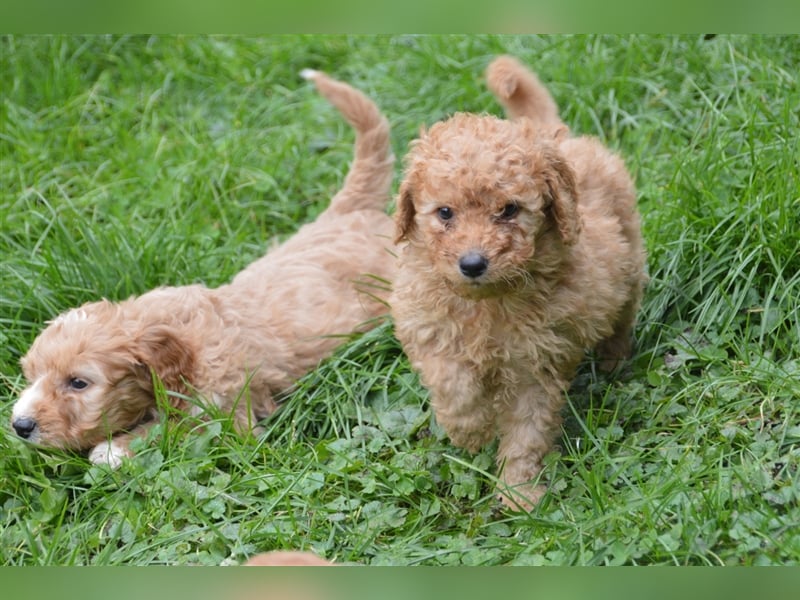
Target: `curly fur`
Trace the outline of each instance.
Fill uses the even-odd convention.
[[[497,462],[502,468],[501,500],[509,506],[532,507],[544,491],[532,481],[541,470],[541,458],[551,447],[559,428],[564,394],[587,348],[596,348],[601,365],[609,370],[630,354],[632,329],[645,284],[645,259],[633,184],[621,159],[592,137],[573,137],[559,118],[556,103],[534,74],[511,57],[499,57],[487,68],[488,84],[514,120],[460,113],[431,127],[412,143],[400,189],[395,221],[400,263],[391,302],[396,334],[430,394],[436,417],[454,444],[475,451],[499,435]]]
[[[29,384],[13,407],[12,425],[22,437],[44,446],[92,450],[90,460],[115,464],[128,453],[131,435],[141,435],[156,410],[153,373],[169,392],[169,402],[182,411],[201,412],[188,399],[194,393],[234,415],[236,424],[245,431],[276,409],[275,397],[342,344],[342,335],[373,326],[376,318],[388,312],[386,283],[393,279],[395,259],[391,250],[392,221],[385,212],[393,170],[388,123],[371,100],[355,89],[315,71],[303,72],[356,129],[355,159],[343,186],[320,217],[238,274],[230,283],[212,290],[201,285],[160,288],[116,304],[105,300],[84,305],[55,319],[37,338],[21,363]]]

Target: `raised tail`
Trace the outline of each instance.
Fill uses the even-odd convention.
[[[331,78],[320,71],[306,69],[301,72],[301,76],[313,82],[320,93],[340,111],[343,116],[356,130],[354,158],[341,190],[333,198],[326,212],[341,214],[366,209],[385,210],[390,198],[390,190],[395,160],[391,150],[389,123],[372,100],[358,90],[349,85]]]
[[[515,58],[507,55],[497,57],[491,62],[486,71],[487,85],[504,107],[509,117],[514,118],[524,117],[531,120],[541,127],[555,130],[565,127],[559,116],[558,107],[547,89],[533,72]]]

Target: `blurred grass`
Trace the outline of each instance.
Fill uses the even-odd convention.
[[[764,33],[796,33],[800,10],[789,0],[766,0],[757,4],[746,0],[693,2],[686,0],[641,5],[627,1],[611,0],[600,5],[590,0],[571,0],[555,3],[538,0],[499,0],[490,4],[474,2],[411,0],[401,5],[355,0],[322,1],[311,0],[265,5],[253,0],[233,0],[223,6],[206,0],[141,0],[134,5],[86,0],[71,0],[67,3],[50,0],[6,0],[0,7],[0,21],[8,24],[6,30],[21,33],[52,32],[83,33],[140,31],[197,33],[226,32],[258,34],[299,32],[338,33],[386,33],[459,31],[465,33],[515,32],[564,33],[579,31],[667,31],[681,33],[716,31]]]
[[[320,211],[340,184],[351,156],[352,134],[335,112],[297,74],[304,67],[322,69],[359,87],[376,99],[392,123],[395,154],[401,157],[420,127],[459,110],[500,112],[480,78],[487,62],[499,52],[513,53],[539,71],[575,132],[596,135],[623,154],[638,183],[651,278],[638,329],[638,350],[627,371],[614,379],[598,376],[588,361],[572,388],[560,449],[549,456],[545,476],[551,491],[530,516],[501,512],[493,498],[493,447],[473,457],[452,447],[431,418],[424,393],[391,334],[390,323],[353,341],[302,381],[261,439],[240,439],[222,414],[203,430],[181,420],[156,429],[134,460],[112,473],[69,454],[39,452],[18,441],[6,427],[0,431],[0,552],[3,564],[236,564],[255,552],[277,548],[308,548],[336,561],[383,564],[795,564],[800,560],[798,446],[800,442],[800,259],[798,161],[800,37],[792,36],[291,36],[5,36],[0,43],[0,257],[0,413],[5,421],[23,383],[17,363],[46,320],[65,309],[102,296],[119,299],[161,284],[220,283]]]

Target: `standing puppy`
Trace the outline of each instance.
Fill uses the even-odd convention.
[[[157,411],[152,374],[161,380],[174,406],[197,414],[203,407],[192,404],[186,396],[194,393],[232,414],[239,429],[248,430],[277,408],[273,398],[331,354],[342,341],[341,335],[373,326],[377,317],[387,313],[385,281],[392,281],[396,262],[391,250],[392,221],[385,213],[393,171],[388,122],[369,98],[353,88],[312,70],[303,72],[356,129],[355,157],[343,186],[317,220],[302,227],[294,236],[243,270],[228,284],[212,289],[199,285],[160,288],[116,304],[102,299],[71,310],[53,320],[34,342],[21,364],[29,384],[13,407],[11,424],[19,436],[42,446],[90,450],[90,460],[116,466],[129,452],[130,437],[143,434]]]
[[[514,120],[462,113],[436,124],[411,144],[395,217],[397,242],[401,242],[400,263],[391,302],[396,334],[430,394],[436,417],[454,444],[474,452],[499,435],[498,464],[502,469],[501,499],[506,505],[528,509],[539,500],[545,489],[531,482],[541,470],[541,461],[558,432],[564,395],[587,348],[595,348],[602,367],[609,370],[630,354],[634,321],[646,281],[644,252],[634,187],[622,160],[591,137],[572,137],[560,119],[556,104],[534,74],[511,57],[499,57],[487,68],[488,84]]]

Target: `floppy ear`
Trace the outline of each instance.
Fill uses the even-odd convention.
[[[581,228],[579,216],[577,210],[577,192],[574,172],[567,162],[556,152],[548,156],[549,167],[545,176],[550,204],[549,208],[559,231],[562,241],[566,245],[571,245],[575,243]]]
[[[406,240],[414,227],[414,218],[416,213],[413,200],[413,195],[410,184],[406,178],[400,187],[396,211],[394,216],[395,224],[395,243]]]
[[[135,338],[133,352],[134,358],[137,363],[136,369],[137,375],[144,387],[151,389],[152,384],[150,371],[154,372],[162,382],[167,390],[183,393],[187,391],[186,382],[192,380],[195,360],[193,351],[177,337],[171,327],[164,325],[150,326]]]

